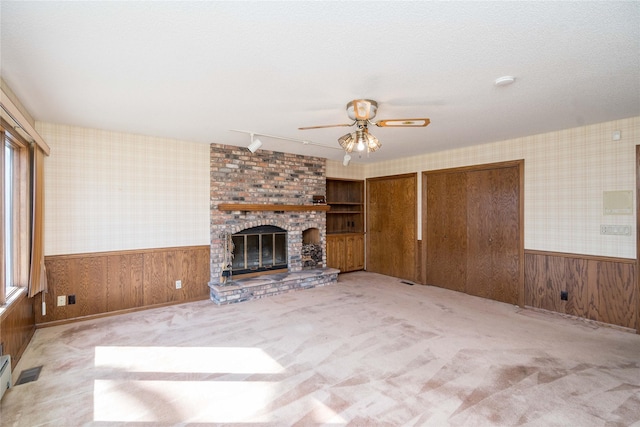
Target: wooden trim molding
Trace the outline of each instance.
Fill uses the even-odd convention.
[[[46,261],[47,260],[69,259],[74,258],[83,258],[107,256],[114,256],[116,255],[123,256],[135,254],[156,253],[161,252],[169,252],[179,250],[185,250],[210,249],[210,245],[196,245],[194,246],[181,246],[175,247],[155,248],[137,249],[113,251],[93,252],[87,253],[67,254],[49,255],[45,256]]]
[[[288,205],[266,204],[245,204],[223,203],[218,205],[218,210],[225,211],[328,211],[331,207],[328,205]]]
[[[525,254],[539,255],[546,256],[551,256],[576,259],[592,260],[599,261],[610,262],[614,262],[626,264],[636,264],[636,259],[613,257],[600,256],[558,252],[550,251],[537,250],[525,249]]]
[[[418,174],[418,172],[413,172],[409,173],[401,174],[382,176],[380,176],[368,178],[365,180],[369,182],[381,181],[385,181],[397,179],[401,179],[410,178],[415,176],[417,180]]]
[[[519,167],[524,166],[524,159],[518,159],[516,160],[512,160],[500,162],[481,164],[448,168],[423,171],[422,173],[425,174],[456,173],[470,171],[476,171],[490,169],[506,168],[515,166]]]

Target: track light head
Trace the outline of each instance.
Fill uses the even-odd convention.
[[[247,148],[251,153],[255,153],[262,145],[262,141],[259,140],[261,139],[255,138],[254,140],[254,136],[255,135],[251,134],[251,142]]]

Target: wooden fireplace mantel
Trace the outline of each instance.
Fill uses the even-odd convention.
[[[328,211],[331,207],[328,205],[289,205],[267,204],[247,204],[225,203],[218,204],[218,210],[225,211]]]

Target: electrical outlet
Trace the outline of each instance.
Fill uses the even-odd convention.
[[[568,300],[568,292],[566,291],[561,291],[561,300],[566,301]]]
[[[74,295],[69,295],[67,300],[69,306],[70,305],[76,304],[76,296]]]
[[[176,289],[180,289],[182,288],[182,284],[181,280],[177,280],[175,283]]]
[[[57,306],[65,306],[66,304],[66,296],[62,295],[57,297]]]

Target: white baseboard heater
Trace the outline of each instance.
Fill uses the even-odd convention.
[[[4,356],[0,356],[0,401],[4,395],[5,391],[11,387],[12,380],[11,363],[11,358],[9,354]]]

